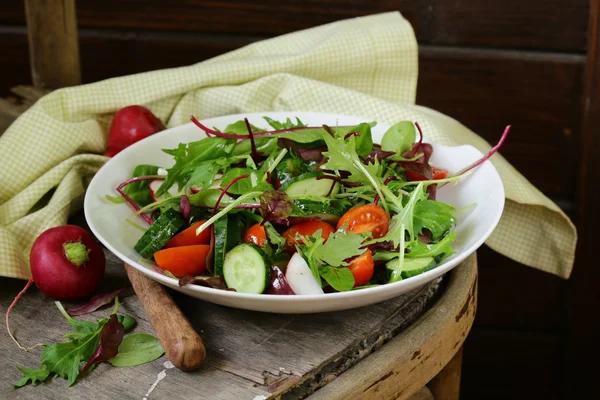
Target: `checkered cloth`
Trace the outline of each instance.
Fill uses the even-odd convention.
[[[92,84],[58,90],[45,96],[13,123],[0,139],[0,276],[29,278],[28,255],[34,239],[46,229],[66,223],[68,216],[80,208],[88,181],[107,159],[101,155],[106,150],[108,126],[116,110],[131,104],[144,104],[171,127],[189,122],[190,115],[202,118],[238,113],[269,111],[313,111],[368,116],[382,122],[392,123],[402,119],[418,120],[431,140],[448,145],[471,144],[484,152],[491,148],[486,142],[453,119],[428,109],[414,105],[418,72],[418,49],[412,27],[399,13],[387,13],[337,22],[259,42],[195,65],[115,78]],[[572,223],[558,207],[533,186],[498,154],[491,159],[504,181],[507,199],[502,219],[487,243],[490,247],[521,263],[567,278],[571,272],[577,233]]]

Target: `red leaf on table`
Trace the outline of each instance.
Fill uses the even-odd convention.
[[[89,313],[95,311],[104,305],[111,303],[120,293],[130,286],[130,285],[125,286],[125,287],[109,292],[93,296],[88,302],[80,306],[72,308],[67,311],[69,315],[73,316],[77,316]]]
[[[111,314],[108,322],[103,327],[100,336],[99,346],[83,368],[82,372],[84,372],[93,364],[109,360],[118,354],[118,347],[123,339],[125,331],[124,326],[118,320],[116,314]]]

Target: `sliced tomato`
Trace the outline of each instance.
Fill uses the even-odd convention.
[[[175,235],[175,236],[168,240],[164,247],[164,248],[168,248],[184,246],[196,245],[209,244],[210,240],[210,229],[206,229],[196,236],[196,229],[207,220],[201,220],[191,225],[191,226]]]
[[[295,245],[298,243],[297,236],[304,237],[310,236],[314,234],[317,230],[321,229],[321,237],[326,240],[331,233],[335,232],[335,229],[330,225],[324,222],[320,221],[309,221],[294,225],[287,229],[282,235],[286,240],[288,244],[288,251],[295,251]]]
[[[356,257],[351,260],[348,266],[354,277],[355,283],[354,287],[362,286],[368,283],[371,279],[373,275],[374,271],[374,261],[372,256],[372,252],[369,248],[361,255]]]
[[[344,225],[346,225],[346,232],[363,233],[368,232],[372,233],[372,238],[381,238],[388,232],[389,219],[384,209],[378,206],[372,204],[368,204],[351,209],[344,214],[339,220],[336,228],[339,229]]]
[[[182,246],[169,248],[160,250],[154,254],[154,259],[159,267],[170,272],[178,278],[189,275],[193,276],[202,273],[206,271],[206,258],[211,249],[211,245],[190,245],[186,246]]]
[[[244,236],[243,241],[247,243],[253,243],[261,248],[264,247],[266,239],[266,232],[264,227],[260,224],[255,224],[249,228],[246,232]]]
[[[436,167],[432,167],[433,173],[433,179],[435,180],[444,179],[448,177],[448,171],[445,169]]]

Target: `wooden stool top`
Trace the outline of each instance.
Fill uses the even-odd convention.
[[[10,397],[20,398],[77,399],[83,398],[112,399],[168,398],[173,399],[239,399],[296,398],[325,399],[371,398],[376,395],[392,398],[408,396],[418,390],[439,372],[461,346],[472,324],[476,301],[476,258],[472,256],[443,279],[438,279],[417,290],[389,301],[348,311],[307,315],[279,315],[234,309],[211,304],[174,292],[173,297],[204,340],[208,352],[207,361],[199,370],[189,373],[165,367],[166,357],[137,367],[117,368],[103,363],[69,389],[65,380],[56,377],[51,383],[10,390]],[[68,329],[67,323],[49,299],[41,291],[30,290],[21,300],[11,316],[11,324],[17,337],[25,345],[57,342]],[[0,349],[4,355],[0,364],[5,372],[0,379],[6,389],[20,378],[16,366],[38,367],[40,349],[28,353],[18,350],[6,334],[0,337]],[[120,312],[134,316],[139,323],[134,332],[154,333],[136,296],[124,297]],[[119,259],[107,252],[108,262],[105,283],[111,288],[126,284],[127,278]],[[25,282],[3,279],[1,287],[3,292],[0,309],[3,313]],[[81,318],[92,320],[106,316],[111,311],[104,309]],[[148,396],[149,388],[164,375]]]

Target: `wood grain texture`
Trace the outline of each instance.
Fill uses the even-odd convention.
[[[218,1],[182,0],[172,3],[159,0],[106,0],[78,2],[78,17],[82,27],[139,29],[200,32],[221,35],[235,34],[265,37],[287,33],[343,19],[391,11],[399,11],[412,23],[420,43],[438,45],[480,46],[506,48],[546,49],[581,52],[585,50],[588,4],[587,0],[515,0],[497,1],[465,0],[457,1],[435,0],[377,0],[373,1],[355,0],[291,0],[283,3],[276,0],[268,0],[259,2],[235,0]],[[0,23],[23,24],[22,0],[3,0],[3,6],[0,10]]]
[[[173,301],[163,286],[147,277],[129,265],[125,264],[125,270],[136,294],[165,351],[166,357],[178,368],[184,371],[191,371],[197,369],[204,361],[206,357],[206,350],[202,340],[178,307]]]
[[[590,12],[588,57],[586,66],[583,115],[583,132],[580,150],[579,188],[578,199],[578,216],[577,223],[579,239],[576,255],[576,264],[570,283],[569,298],[569,309],[566,366],[566,373],[568,380],[568,389],[567,394],[569,398],[584,398],[589,392],[597,390],[597,376],[588,368],[584,368],[587,361],[600,359],[600,348],[598,344],[598,332],[600,332],[600,322],[596,316],[600,307],[600,297],[598,293],[600,286],[600,269],[598,268],[597,245],[594,240],[600,219],[598,204],[600,200],[600,189],[598,185],[598,176],[600,169],[600,0],[591,0],[591,8]]]
[[[447,289],[437,302],[409,329],[401,333],[378,351],[344,373],[308,398],[308,400],[394,399],[403,400],[408,398],[432,378],[450,361],[462,345],[471,327],[476,312],[477,296],[477,264],[476,257],[470,257],[450,276]]]
[[[438,374],[429,382],[427,386],[430,390],[435,400],[459,400],[460,396],[460,390],[461,374],[463,358],[463,347],[461,347],[454,356]]]
[[[49,88],[53,89],[81,84],[81,77],[79,63],[79,56],[77,26],[75,11],[75,0],[25,0],[25,7],[28,32],[31,73],[34,86],[41,88]]]
[[[577,153],[580,130],[580,104],[578,95],[582,86],[583,57],[554,54],[541,55],[536,53],[483,51],[420,47],[420,74],[417,99],[419,104],[428,106],[456,118],[489,141],[495,143],[507,124],[513,124],[512,135],[500,152],[535,185],[546,194],[568,201],[574,201],[577,169],[579,165]],[[247,38],[215,42],[209,36],[138,33],[125,33],[113,34],[85,30],[80,33],[83,82],[91,82],[112,77],[164,68],[189,65],[242,46],[253,39]],[[0,33],[0,43],[6,43],[7,63],[4,67],[7,72],[0,76],[0,89],[23,83],[26,76],[23,71],[27,64],[24,32],[13,31]],[[552,170],[552,179],[548,179],[548,170]]]
[[[280,315],[233,309],[197,300],[177,292],[172,292],[172,297],[203,339],[207,350],[207,359],[198,370],[187,372],[165,368],[166,356],[147,364],[129,368],[114,368],[104,362],[68,389],[65,380],[58,378],[48,384],[12,389],[10,385],[18,379],[19,373],[15,366],[38,366],[40,351],[28,352],[19,351],[7,335],[0,335],[0,350],[5,356],[0,359],[0,367],[4,372],[0,378],[0,386],[4,388],[3,398],[28,399],[41,396],[48,399],[142,399],[156,380],[158,374],[164,371],[167,377],[160,381],[149,398],[230,400],[228,399],[252,399],[256,396],[294,398],[302,398],[326,384],[334,377],[378,351],[419,317],[432,302],[441,287],[439,281],[387,302],[348,311],[308,315]],[[52,300],[36,289],[31,287],[11,314],[11,325],[16,336],[25,345],[58,341],[68,329],[68,325],[60,315]],[[107,273],[99,291],[105,291],[124,286],[127,280],[121,261],[107,252]],[[134,332],[154,332],[138,298],[128,295],[122,298],[121,313],[133,316],[139,322]],[[4,313],[9,303],[23,286],[25,281],[1,279],[0,290],[0,313]],[[105,316],[111,311],[109,306],[80,318],[92,321]],[[73,303],[66,303],[67,308]]]

